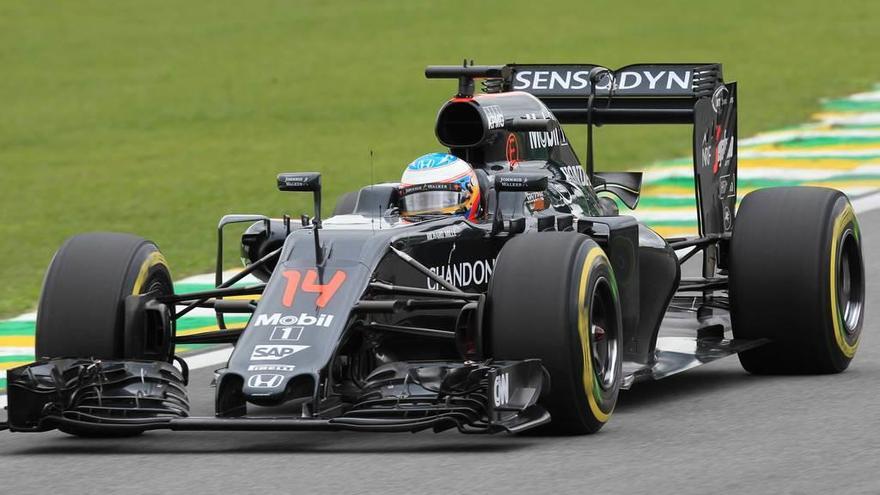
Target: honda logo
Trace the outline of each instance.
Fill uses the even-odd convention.
[[[254,388],[276,388],[283,382],[283,375],[273,374],[257,374],[249,377],[248,382],[248,386]]]

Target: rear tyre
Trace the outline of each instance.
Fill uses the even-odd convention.
[[[333,216],[339,215],[352,214],[354,213],[358,198],[358,191],[353,191],[344,194],[338,199],[334,208]]]
[[[546,429],[554,433],[567,434],[595,433],[607,422],[616,403],[621,383],[621,318],[616,283],[611,265],[603,250],[592,239],[576,233],[548,232],[518,236],[505,245],[498,257],[488,292],[489,329],[487,346],[492,357],[501,360],[541,359],[550,376],[550,386],[539,402],[551,413],[552,420]]]
[[[745,196],[736,217],[730,252],[730,294],[734,338],[751,339],[768,338],[773,342],[739,354],[741,365],[753,374],[784,374],[837,373],[846,369],[858,348],[864,314],[865,290],[860,231],[852,206],[844,194],[832,189],[808,187],[786,187],[757,190]]]

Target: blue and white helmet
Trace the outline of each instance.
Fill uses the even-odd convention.
[[[399,206],[401,216],[461,215],[475,221],[479,214],[481,192],[475,171],[467,162],[453,155],[445,153],[431,153],[422,156],[410,163],[405,170],[401,179],[401,198]]]

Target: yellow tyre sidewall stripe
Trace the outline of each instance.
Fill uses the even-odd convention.
[[[578,299],[578,330],[580,337],[583,360],[583,382],[584,390],[591,412],[596,419],[603,423],[607,421],[612,411],[607,413],[602,410],[595,395],[598,391],[598,384],[595,380],[592,365],[592,353],[590,347],[591,342],[590,329],[590,323],[588,317],[590,310],[587,298],[587,286],[589,282],[591,271],[594,261],[598,258],[604,259],[608,263],[607,257],[600,247],[594,246],[587,254],[580,277]]]
[[[140,294],[149,272],[150,268],[157,265],[164,265],[168,269],[167,263],[163,255],[157,250],[149,253],[147,259],[145,259],[140,268],[136,279],[132,289],[132,294],[136,295]]]
[[[859,344],[859,336],[856,336],[856,340],[853,344],[849,344],[846,339],[846,328],[842,321],[838,306],[837,288],[837,265],[841,254],[838,249],[843,247],[838,245],[844,231],[844,227],[851,222],[855,222],[855,216],[851,205],[847,203],[844,209],[834,222],[832,235],[830,263],[830,295],[832,318],[835,339],[838,346],[841,351],[846,357],[851,359],[854,355]]]

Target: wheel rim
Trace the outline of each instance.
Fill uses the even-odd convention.
[[[144,352],[151,356],[156,356],[169,362],[173,357],[175,347],[172,341],[174,329],[173,306],[167,312],[167,316],[171,321],[171,333],[155,331],[162,328],[161,321],[152,313],[148,313],[147,326],[150,330],[144,335]],[[157,296],[173,294],[173,283],[168,272],[154,267],[148,273],[138,292],[140,295],[153,293]]]
[[[862,262],[856,239],[852,230],[846,230],[843,235],[841,242],[841,249],[837,267],[837,288],[838,308],[848,336],[854,335],[858,328],[864,305],[864,287]]]
[[[590,347],[593,372],[600,386],[604,391],[612,388],[617,379],[619,354],[618,349],[620,334],[612,300],[610,285],[605,278],[599,278],[594,287],[589,308],[590,336]]]
[[[172,293],[170,286],[163,276],[153,276],[146,282],[140,292],[140,294],[147,294],[155,292],[161,295],[167,295]]]

